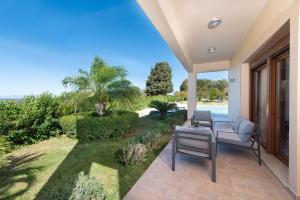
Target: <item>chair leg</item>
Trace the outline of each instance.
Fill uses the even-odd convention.
[[[175,171],[175,162],[176,150],[176,146],[175,137],[173,137],[172,142],[172,170]]]
[[[216,182],[216,163],[215,159],[216,155],[216,145],[214,144],[212,144],[212,161],[211,159],[212,163],[212,181],[215,182]]]
[[[258,147],[257,145],[258,153],[258,162],[261,167],[261,156],[260,147],[259,140],[257,140],[257,143]]]
[[[261,161],[260,150],[259,139],[259,135],[258,135],[256,140],[257,144],[257,154],[258,160],[258,164],[261,165]]]

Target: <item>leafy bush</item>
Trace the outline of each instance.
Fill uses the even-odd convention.
[[[177,107],[178,106],[174,103],[170,103],[156,100],[154,100],[150,102],[149,107],[154,108],[159,112],[160,112],[160,116],[162,120],[163,119],[166,117],[166,113],[170,110],[176,109]]]
[[[45,93],[40,96],[32,96],[24,97],[21,102],[19,109],[18,114],[15,121],[15,126],[9,130],[8,136],[11,141],[15,144],[27,144],[34,143],[38,141],[43,140],[56,135],[60,133],[60,128],[58,120],[58,114],[57,112],[59,104],[58,98],[54,97],[50,93]]]
[[[16,120],[19,115],[21,110],[20,105],[17,101],[0,101],[0,135],[8,135],[10,130],[11,130],[15,129],[16,125]]]
[[[133,141],[136,143],[140,143],[145,145],[150,148],[151,148],[156,144],[158,139],[163,135],[170,133],[171,131],[170,126],[169,128],[168,124],[158,122],[158,123],[155,124],[154,127],[153,127],[146,132],[146,133],[138,135],[133,138]]]
[[[154,127],[152,129],[162,134],[163,135],[169,133],[171,130],[168,123],[158,123],[160,122],[156,123]],[[169,119],[168,117],[167,121]],[[170,119],[172,119],[171,117]]]
[[[76,137],[77,133],[77,122],[78,120],[91,117],[90,113],[79,113],[77,114],[67,115],[62,117],[59,119],[59,123],[62,128],[63,133],[67,134],[70,137]]]
[[[125,135],[135,130],[137,124],[138,118],[138,114],[131,112],[121,112],[119,113],[113,113],[110,115],[101,117],[97,117],[90,113],[82,113],[74,115],[65,116],[60,119],[60,124],[64,132],[71,136],[77,137],[79,139],[97,139],[104,140],[110,138],[120,137]]]
[[[140,143],[130,143],[123,147],[123,148],[121,151],[120,157],[120,161],[125,165],[134,165],[140,162],[144,161],[146,155],[147,149],[145,145]]]
[[[175,96],[176,101],[186,101],[187,99],[187,92],[185,91],[179,91],[174,93],[174,98]]]
[[[103,200],[107,199],[105,194],[104,192],[103,185],[94,178],[87,175],[84,175],[84,172],[80,172],[76,181],[75,186],[69,199],[72,200]]]
[[[145,145],[149,147],[150,148],[154,146],[155,145],[158,138],[161,137],[162,133],[158,131],[160,130],[151,129],[149,130],[144,134],[136,136],[134,140],[136,143],[140,143]]]

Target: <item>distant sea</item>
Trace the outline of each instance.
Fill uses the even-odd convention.
[[[15,95],[11,96],[0,96],[0,101],[10,100],[21,101],[23,97],[24,96],[18,95]]]

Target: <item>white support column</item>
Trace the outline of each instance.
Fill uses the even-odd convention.
[[[241,97],[241,108],[240,113],[241,111],[240,115],[247,119],[251,116],[249,116],[250,98],[250,67],[249,63],[243,63],[241,66],[241,70],[240,74],[241,78],[240,77],[241,83],[240,91]]]
[[[289,187],[292,192],[296,195],[296,199],[300,199],[300,38],[300,5],[298,0],[292,5],[290,20],[290,79],[289,88],[290,92],[289,101],[289,122],[290,126],[289,131]]]
[[[187,104],[188,110],[188,119],[192,119],[191,118],[193,114],[193,113],[197,106],[197,98],[196,91],[197,73],[195,72],[189,72],[188,75],[188,106]]]

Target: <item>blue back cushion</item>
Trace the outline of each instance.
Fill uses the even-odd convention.
[[[237,131],[238,133],[239,129],[241,122],[245,119],[243,117],[239,116],[238,116],[234,122],[233,127],[234,131]]]
[[[239,131],[238,131],[240,139],[243,142],[247,142],[251,136],[254,130],[255,125],[253,124],[255,123],[253,123],[248,120],[245,120],[244,118],[240,124]]]

